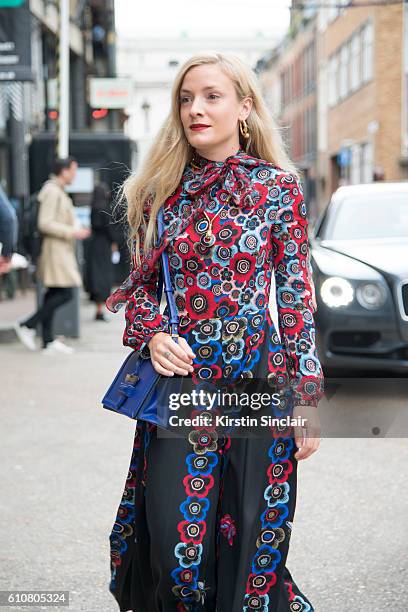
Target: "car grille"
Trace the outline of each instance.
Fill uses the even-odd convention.
[[[408,319],[408,282],[406,282],[401,285],[401,314],[404,319]]]

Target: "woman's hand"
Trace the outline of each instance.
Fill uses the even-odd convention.
[[[173,339],[170,334],[163,332],[156,332],[148,343],[152,362],[154,369],[160,374],[168,376],[172,376],[175,374],[186,375],[190,372],[194,371],[192,364],[195,355],[185,339],[179,336],[177,344]]]
[[[317,450],[320,444],[321,437],[321,427],[320,420],[317,408],[313,406],[308,406],[298,405],[294,407],[293,413],[293,417],[300,419],[301,418],[305,420],[304,426],[294,426],[295,442],[299,450],[294,455],[297,460],[301,460],[309,457]]]

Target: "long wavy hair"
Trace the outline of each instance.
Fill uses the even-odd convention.
[[[298,179],[298,171],[288,156],[278,126],[270,114],[263,99],[256,75],[250,67],[234,54],[209,51],[194,55],[181,66],[175,78],[172,89],[170,112],[154,140],[139,170],[128,177],[119,189],[118,204],[127,203],[127,216],[129,227],[129,238],[132,245],[132,252],[137,264],[141,265],[139,228],[143,228],[144,236],[143,253],[146,254],[152,247],[156,238],[156,221],[158,210],[167,198],[177,189],[187,163],[191,161],[194,150],[189,144],[184,132],[180,116],[179,94],[185,75],[191,68],[202,65],[215,64],[233,81],[239,102],[248,96],[252,98],[252,108],[247,120],[250,137],[247,141],[242,139],[237,122],[237,128],[241,145],[249,155],[268,161],[292,173]],[[143,215],[144,205],[148,198],[150,202],[150,216],[147,224]]]

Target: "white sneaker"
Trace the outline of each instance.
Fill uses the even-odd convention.
[[[65,344],[56,338],[53,342],[48,343],[46,347],[41,350],[42,354],[49,355],[53,355],[57,353],[71,354],[75,352],[73,348]]]
[[[31,329],[23,325],[22,327],[19,323],[14,324],[14,329],[19,340],[30,350],[35,351],[37,350],[36,335],[36,329]]]

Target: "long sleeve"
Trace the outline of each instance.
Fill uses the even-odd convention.
[[[157,299],[158,271],[158,261],[152,270],[146,271],[140,270],[138,285],[126,302],[125,315],[126,324],[123,336],[123,344],[141,352],[141,356],[146,358],[150,356],[150,352],[147,344],[156,332],[168,332],[169,317],[160,313],[160,305]],[[129,282],[132,275],[136,270],[135,253],[135,242],[133,240],[131,258],[132,263],[130,275],[113,295],[107,300],[106,304],[109,309],[115,311],[114,302],[114,298],[127,288]],[[144,234],[140,229],[140,255],[142,256]]]
[[[45,236],[50,236],[64,240],[70,240],[74,239],[75,229],[74,225],[69,225],[58,220],[59,216],[59,196],[56,194],[55,189],[45,187],[42,193],[40,192],[39,197],[40,205],[38,219],[38,228]]]
[[[324,379],[315,344],[315,334],[314,317],[315,307],[314,290],[311,271],[308,235],[308,224],[303,193],[300,184],[290,174],[279,174],[276,179],[274,193],[279,205],[271,231],[271,242],[276,285],[278,317],[280,336],[288,356],[288,371],[296,405],[317,405],[324,392]]]

